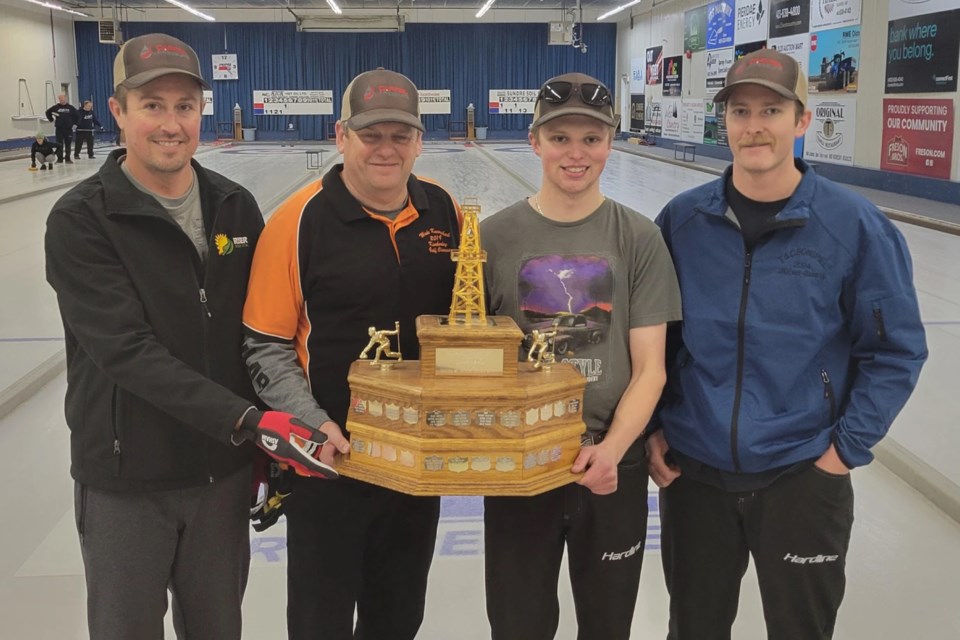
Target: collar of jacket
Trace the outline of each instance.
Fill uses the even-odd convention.
[[[127,153],[124,148],[112,151],[99,170],[104,196],[104,207],[106,215],[132,215],[156,217],[168,217],[160,204],[152,197],[136,188],[121,170],[118,159]],[[196,173],[201,195],[202,206],[220,199],[239,189],[238,185],[212,172],[207,171],[191,157],[191,163]]]
[[[802,172],[802,180],[790,198],[786,206],[770,221],[775,225],[782,223],[804,224],[809,218],[811,213],[811,205],[816,189],[816,185],[818,178],[815,172],[801,158],[795,158],[795,166]],[[732,164],[726,168],[721,179],[714,182],[705,197],[696,205],[695,210],[708,215],[723,217],[727,214],[728,204],[725,198],[725,186],[732,174]]]
[[[323,191],[331,196],[330,202],[338,217],[344,222],[351,222],[359,220],[368,220],[370,217],[355,196],[350,193],[342,179],[343,163],[338,163],[322,178]],[[429,209],[429,200],[425,191],[416,176],[411,173],[407,183],[407,187],[411,202],[418,213]]]

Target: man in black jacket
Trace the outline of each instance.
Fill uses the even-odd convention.
[[[94,143],[94,130],[96,128],[103,132],[103,127],[93,111],[93,103],[89,100],[84,101],[82,109],[78,110],[77,115],[77,125],[76,132],[77,136],[74,154],[74,159],[79,159],[82,148],[86,142],[88,155],[89,159],[94,157],[93,147]]]
[[[58,153],[60,146],[58,143],[49,141],[43,133],[38,132],[31,148],[31,164],[30,171],[37,171],[36,161],[38,154],[41,162],[40,170],[53,169],[53,156]]]
[[[111,154],[97,173],[59,199],[46,222],[46,277],[56,291],[65,330],[68,367],[66,415],[71,434],[71,472],[75,482],[75,511],[87,581],[89,632],[93,640],[162,640],[168,588],[173,593],[174,623],[179,638],[240,639],[241,603],[249,566],[249,507],[252,448],[248,439],[305,475],[334,476],[332,471],[313,457],[327,437],[285,413],[260,412],[240,352],[242,333],[241,315],[253,251],[264,223],[256,202],[248,190],[192,161],[200,131],[203,82],[196,53],[183,42],[159,33],[130,39],[118,52],[110,110],[128,136],[128,148]]]
[[[45,114],[48,120],[55,123],[56,142],[62,146],[57,151],[58,163],[64,162],[64,150],[66,158],[66,163],[72,163],[71,156],[71,149],[74,126],[78,123],[78,110],[68,103],[66,94],[58,94],[58,103],[48,108]]]

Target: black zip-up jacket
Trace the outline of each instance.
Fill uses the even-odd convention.
[[[200,486],[233,473],[249,462],[253,446],[234,447],[229,439],[238,420],[256,398],[241,356],[243,307],[254,247],[263,227],[262,215],[252,195],[239,185],[193,162],[199,184],[203,216],[211,250],[205,266],[189,238],[154,198],[134,188],[116,161],[126,150],[116,150],[96,174],[69,191],[55,205],[48,219],[45,241],[47,279],[56,292],[65,330],[67,357],[66,419],[71,432],[72,476],[80,483],[102,489],[124,491],[156,491]]]
[[[78,122],[78,110],[70,104],[62,105],[58,103],[49,108],[45,113],[47,120],[55,123],[55,129],[69,133]]]
[[[56,153],[61,145],[48,139],[44,139],[43,143],[34,142],[31,147],[31,164],[36,165],[36,158],[37,154],[40,154],[42,158]]]
[[[95,128],[103,128],[100,122],[93,111],[88,111],[82,108],[77,111],[77,131],[94,131]]]

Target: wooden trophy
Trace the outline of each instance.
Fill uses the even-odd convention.
[[[462,207],[464,220],[459,249],[451,254],[458,266],[449,316],[419,316],[416,325],[421,361],[383,360],[391,354],[389,339],[399,332],[370,329],[371,342],[350,369],[351,401],[347,421],[352,450],[336,465],[341,474],[413,495],[534,495],[571,482],[580,477],[570,472],[586,427],[581,417],[585,380],[572,365],[553,363],[553,331],[536,337],[527,362],[517,362],[523,334],[511,317],[486,315],[482,265],[486,258],[479,239],[479,204],[469,201]],[[371,362],[366,354],[377,346],[376,357]]]

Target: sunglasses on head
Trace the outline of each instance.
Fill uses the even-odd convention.
[[[604,106],[612,103],[611,95],[604,85],[596,83],[574,83],[567,81],[558,81],[545,84],[542,88],[538,97],[549,104],[558,104],[566,102],[575,94],[579,94],[581,101],[588,105],[595,106]]]

